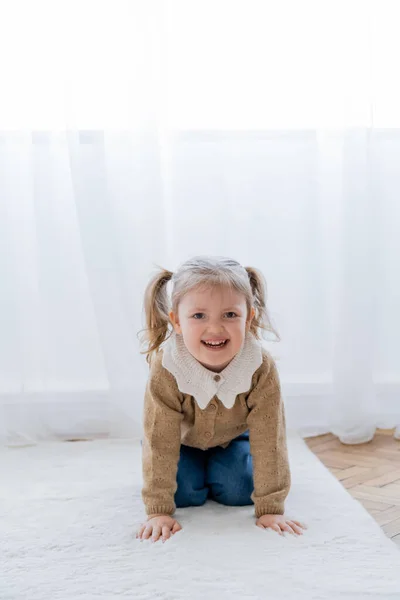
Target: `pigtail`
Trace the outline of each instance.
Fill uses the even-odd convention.
[[[146,348],[141,354],[146,354],[146,361],[150,365],[152,357],[158,350],[164,341],[168,339],[169,319],[169,309],[166,286],[173,276],[172,272],[160,267],[161,270],[151,278],[145,290],[144,299],[144,309],[146,325],[146,329],[143,330],[142,341]]]
[[[250,326],[250,330],[258,340],[260,337],[260,331],[264,330],[273,333],[277,339],[277,341],[280,341],[280,336],[273,326],[270,319],[267,308],[267,289],[266,282],[260,270],[250,267],[244,267],[248,275],[253,295],[253,302],[255,310],[255,315]]]

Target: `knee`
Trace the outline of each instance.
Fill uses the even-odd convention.
[[[194,489],[192,485],[190,485],[190,480],[186,483],[181,482],[178,486],[177,490],[175,494],[174,501],[177,508],[181,508],[193,506],[201,506],[206,502],[208,494],[208,488]]]
[[[253,477],[249,474],[243,474],[243,475],[224,481],[213,483],[211,487],[211,497],[219,503],[230,506],[243,506],[253,504],[251,497],[253,490]]]

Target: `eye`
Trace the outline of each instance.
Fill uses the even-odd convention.
[[[232,311],[230,311],[224,314],[228,315],[228,318],[234,318],[238,315],[234,312]]]
[[[203,315],[204,317],[204,313],[195,313],[193,316],[194,319],[200,320],[202,317]]]

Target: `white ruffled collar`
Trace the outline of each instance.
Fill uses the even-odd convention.
[[[163,347],[162,365],[175,377],[180,392],[192,395],[201,409],[205,409],[212,398],[216,395],[226,408],[233,408],[237,394],[247,392],[250,388],[253,374],[262,364],[262,345],[250,332],[246,332],[245,340],[241,349],[222,372],[216,373],[207,369],[193,357],[184,344],[182,336],[173,332]]]

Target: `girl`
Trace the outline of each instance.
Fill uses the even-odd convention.
[[[173,517],[176,508],[203,505],[208,498],[225,505],[238,506],[255,504],[256,526],[299,535],[306,526],[284,517],[284,502],[289,492],[291,480],[286,443],[285,416],[278,373],[273,359],[259,341],[262,330],[271,331],[280,339],[270,323],[266,307],[265,282],[260,272],[228,258],[196,257],[182,264],[175,274],[163,269],[151,279],[145,291],[145,311],[147,327],[144,338],[150,371],[144,399],[144,437],[142,445],[143,500],[148,520],[141,525],[135,537],[142,539],[165,540],[182,528]],[[166,284],[172,280],[171,308],[167,300]]]

